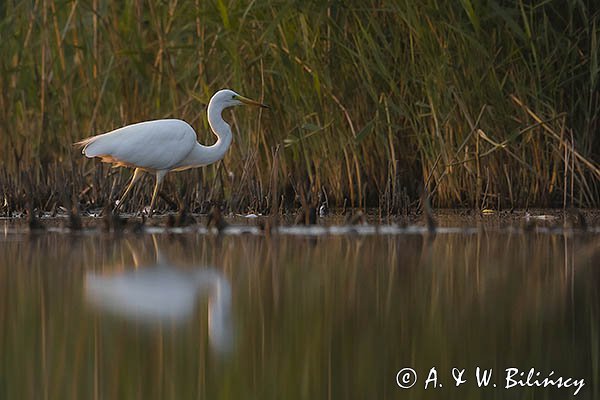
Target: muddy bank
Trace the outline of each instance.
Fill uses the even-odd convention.
[[[193,233],[258,234],[282,233],[287,234],[344,234],[349,233],[382,234],[463,232],[472,232],[482,229],[520,231],[526,232],[535,231],[557,233],[571,231],[584,231],[595,232],[600,230],[600,209],[577,210],[533,209],[527,210],[499,211],[487,210],[481,212],[470,210],[434,210],[432,216],[432,225],[428,224],[426,216],[416,212],[405,215],[381,217],[374,209],[364,214],[360,211],[349,211],[345,214],[331,213],[326,216],[315,216],[313,223],[306,223],[299,213],[290,213],[274,217],[260,214],[197,214],[165,213],[155,215],[151,220],[139,214],[124,213],[118,216],[102,216],[100,212],[96,213],[85,212],[78,216],[74,216],[62,210],[54,215],[50,213],[38,213],[32,218],[26,213],[19,213],[9,217],[0,217],[0,223],[7,232],[45,231],[54,232],[72,232],[76,231],[95,232],[166,233]]]

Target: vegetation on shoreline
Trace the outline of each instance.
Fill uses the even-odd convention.
[[[84,159],[70,144],[82,138],[142,120],[170,117],[185,119],[197,129],[201,143],[213,143],[205,115],[205,105],[213,92],[225,86],[272,105],[272,112],[238,111],[225,116],[234,123],[234,144],[223,162],[203,169],[168,175],[165,192],[193,211],[205,211],[212,201],[236,211],[267,211],[327,199],[330,206],[380,207],[385,214],[399,212],[416,203],[421,186],[426,186],[435,207],[505,208],[539,206],[600,206],[600,100],[599,73],[600,5],[590,0],[547,1],[533,6],[521,0],[455,1],[300,2],[287,0],[255,2],[218,0],[179,2],[37,0],[33,2],[7,2],[0,5],[1,58],[0,63],[0,187],[3,213],[29,206],[47,210],[76,201],[83,207],[101,207],[118,197],[131,173]],[[134,191],[131,209],[148,203],[152,185],[144,184]]]

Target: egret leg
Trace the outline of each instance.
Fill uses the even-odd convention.
[[[160,170],[162,171],[157,171],[156,176],[156,182],[151,201],[149,214],[149,218],[151,218],[153,214],[154,206],[156,198],[157,195],[161,184],[168,171]]]
[[[115,209],[115,213],[116,212],[120,209],[123,204],[125,199],[131,190],[135,183],[141,177],[143,172],[140,168],[136,168],[134,172],[133,176],[128,186],[123,194],[120,199]]]

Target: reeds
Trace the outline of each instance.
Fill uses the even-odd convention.
[[[81,138],[143,120],[170,117],[185,119],[195,127],[203,144],[214,141],[205,118],[205,105],[214,91],[226,86],[269,103],[274,110],[259,114],[238,110],[226,117],[234,122],[235,143],[223,162],[207,168],[170,175],[170,195],[185,201],[191,211],[207,211],[215,201],[237,211],[251,210],[267,212],[272,204],[298,206],[301,192],[327,193],[330,206],[379,207],[386,213],[398,213],[418,199],[418,187],[426,185],[435,207],[599,206],[600,184],[598,118],[600,111],[598,42],[600,6],[591,0],[529,5],[521,0],[480,2],[392,1],[367,2],[196,2],[127,0],[120,2],[38,0],[34,2],[9,2],[0,8],[1,59],[0,64],[0,177],[3,211],[24,209],[29,198],[36,208],[50,209],[72,195],[64,193],[66,184],[84,207],[101,207],[118,196],[130,174],[84,159],[69,145]],[[150,188],[133,194],[140,203],[148,203]]]

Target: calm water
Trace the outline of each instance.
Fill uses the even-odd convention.
[[[600,398],[600,235],[596,233],[524,232],[494,229],[438,233],[434,238],[417,232],[388,235],[363,234],[307,236],[289,234],[268,238],[259,235],[163,234],[124,235],[48,233],[33,235],[8,230],[0,234],[0,399],[432,399],[520,399],[571,398],[576,388],[506,388],[506,368],[517,368],[526,375],[532,367],[536,378],[556,377],[583,379],[585,384],[575,398]],[[413,368],[419,379],[412,389],[400,389],[397,379],[403,384],[402,368]],[[488,387],[477,387],[476,367],[493,371]],[[456,388],[451,369],[464,369],[463,384]]]

